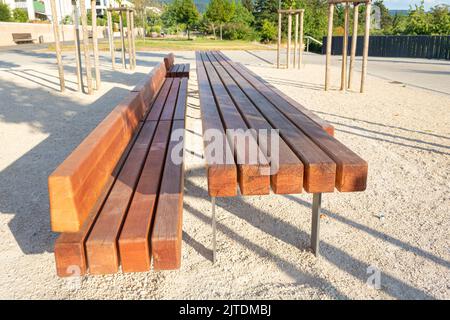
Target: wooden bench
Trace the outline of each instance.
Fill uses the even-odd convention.
[[[22,43],[33,42],[37,40],[35,39],[33,39],[31,35],[31,33],[12,33],[12,37],[14,42],[17,43]]]
[[[164,58],[165,68],[166,66],[167,77],[189,77],[190,69],[190,65],[189,63],[185,64],[174,64],[175,60],[175,56],[171,53]]]
[[[315,254],[319,255],[319,225],[321,198],[323,192],[333,192],[335,188],[341,192],[353,192],[365,190],[366,186],[368,167],[367,163],[352,151],[333,137],[335,128],[289,97],[288,97],[239,63],[234,62],[220,52],[219,51],[196,52],[196,64],[199,89],[205,150],[210,146],[211,141],[205,138],[209,129],[222,133],[225,153],[232,154],[231,157],[218,158],[205,154],[207,168],[208,192],[212,199],[213,211],[213,249],[215,261],[215,197],[235,196],[239,190],[242,195],[263,195],[270,193],[270,188],[277,194],[293,194],[305,191],[313,194],[312,249]],[[262,145],[259,140],[256,149],[249,148],[250,141],[237,140],[229,134],[229,129],[279,130],[278,155],[271,154],[270,142]],[[277,156],[277,170],[271,170],[269,174],[260,168],[273,164],[270,160]],[[257,154],[257,162],[247,163],[252,151]],[[254,140],[258,140],[257,134],[253,133]]]
[[[183,134],[185,126],[185,114],[187,99],[188,78],[166,78],[165,66],[162,62],[140,83],[130,93],[84,140],[49,177],[49,191],[52,231],[63,232],[56,241],[54,251],[58,276],[92,274],[105,274],[118,272],[120,264],[123,272],[136,272],[150,270],[152,256],[154,270],[179,269],[181,261],[181,248],[183,197]],[[172,155],[179,155],[176,160]]]

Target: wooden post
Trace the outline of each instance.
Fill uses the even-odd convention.
[[[92,29],[92,40],[93,44],[94,62],[95,73],[96,85],[94,89],[99,90],[101,86],[101,79],[99,63],[98,48],[97,26],[97,22],[96,20],[97,16],[96,11],[96,0],[91,0],[91,7]]]
[[[366,2],[365,23],[364,43],[363,46],[363,55],[362,68],[361,81],[360,92],[363,93],[364,91],[364,85],[367,72],[367,62],[368,56],[369,42],[370,26],[371,4],[369,1],[367,4]]]
[[[51,6],[52,20],[53,28],[55,43],[56,57],[57,61],[58,69],[60,84],[60,91],[63,92],[65,91],[65,87],[64,72],[62,61],[61,50],[59,36],[59,27],[57,13],[55,0],[51,0]]]
[[[75,48],[75,54],[77,79],[78,91],[81,91],[83,87],[82,81],[81,62],[81,54],[79,36],[79,24],[78,9],[75,1],[73,4],[72,20],[73,19],[74,40]]]
[[[112,69],[115,70],[115,56],[114,37],[114,30],[113,26],[112,17],[111,11],[107,10],[108,31],[109,40],[110,50],[111,57]]]
[[[136,50],[135,46],[134,23],[134,11],[131,11],[130,16],[130,20],[131,38],[132,46],[133,64],[133,70],[135,69],[136,65]]]
[[[91,65],[89,49],[89,38],[87,22],[87,13],[86,8],[85,1],[81,0],[80,3],[81,19],[83,34],[83,46],[85,58],[86,79],[87,79],[88,94],[93,94],[92,80]]]
[[[348,88],[351,89],[352,83],[352,79],[354,62],[356,54],[357,37],[358,31],[358,27],[359,3],[354,3],[353,26],[352,35],[351,50],[348,80]]]
[[[281,13],[278,13],[278,34],[277,51],[277,68],[280,68],[280,59],[281,41],[281,29],[282,17]]]
[[[290,59],[291,51],[290,53],[291,46],[291,42],[292,24],[292,16],[289,12],[288,15],[288,26],[287,45],[287,53],[286,68],[289,69],[290,65]]]
[[[299,18],[299,14],[297,12],[295,15],[295,20],[294,45],[294,46],[293,65],[295,69],[297,58],[296,60],[297,55],[298,39]]]
[[[133,56],[131,39],[130,24],[131,20],[130,15],[130,10],[127,9],[126,11],[127,27],[127,38],[128,50],[128,54],[129,66],[132,71],[133,69]]]
[[[330,74],[331,50],[332,44],[333,24],[334,4],[329,4],[328,26],[327,42],[326,53],[326,60],[325,81],[325,91],[329,90]]]
[[[303,62],[303,52],[304,30],[304,11],[301,11],[300,14],[300,34],[299,47],[299,51],[298,68],[300,69]]]
[[[346,82],[347,68],[347,52],[348,42],[349,12],[349,3],[345,3],[345,7],[344,26],[343,47],[342,48],[342,59],[341,80],[341,85],[340,90],[342,91],[346,91],[347,81]]]
[[[126,69],[125,49],[124,31],[123,28],[123,16],[122,11],[119,11],[119,22],[121,38],[121,42],[122,60],[122,64],[125,69]]]

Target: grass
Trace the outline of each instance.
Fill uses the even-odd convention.
[[[136,39],[135,43],[137,51],[150,51],[159,50],[163,51],[167,50],[176,51],[212,50],[256,50],[261,49],[270,50],[271,47],[255,42],[240,40],[217,40],[205,38],[197,38],[193,40],[188,40],[185,38],[168,38],[162,39],[159,39]],[[107,51],[110,49],[107,41],[102,39],[99,43],[99,50],[103,51]],[[74,45],[72,44],[62,46],[62,51],[74,51]],[[120,40],[116,39],[114,42],[116,50],[120,49],[121,45]],[[52,43],[48,48],[49,50],[54,51],[55,47]]]

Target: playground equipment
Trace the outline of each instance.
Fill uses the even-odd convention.
[[[89,35],[87,23],[87,14],[85,1],[80,1],[79,4],[80,8],[83,37],[83,49],[85,57],[85,65],[87,85],[87,93],[92,95],[93,91],[91,65],[91,60],[89,46]],[[60,31],[57,16],[57,10],[55,0],[50,0],[51,7],[53,28],[55,43],[55,47],[59,76],[60,86],[60,90],[62,93],[65,89],[64,70],[62,61],[60,40],[59,37]],[[77,0],[72,0],[73,12],[74,34],[76,57],[76,66],[78,89],[80,91],[84,89],[82,73],[81,54],[79,31],[79,18],[78,13]],[[101,78],[99,66],[97,30],[96,19],[96,0],[91,0],[92,28],[92,37],[94,60],[95,76],[96,84],[95,89],[99,91],[101,84]]]
[[[121,41],[121,59],[124,70],[127,68],[126,61],[126,51],[124,30],[123,15],[124,11],[126,15],[127,25],[127,33],[128,55],[129,65],[131,70],[134,70],[136,65],[136,58],[134,32],[134,10],[124,6],[116,8],[108,8],[107,11],[108,33],[109,46],[110,50],[112,66],[113,70],[115,69],[115,55],[114,38],[112,18],[112,12],[117,11],[119,14],[119,25]]]
[[[331,49],[333,29],[333,18],[334,8],[336,4],[345,3],[344,24],[344,31],[342,53],[341,82],[340,90],[343,91],[352,87],[352,83],[353,69],[356,51],[357,37],[359,6],[361,4],[365,4],[366,8],[365,13],[365,28],[363,48],[361,81],[360,88],[360,92],[364,93],[364,85],[367,72],[367,64],[369,41],[370,26],[371,0],[328,0],[329,7],[328,28],[326,54],[325,87],[326,92],[330,86],[330,69]],[[353,24],[349,70],[348,79],[348,84],[347,81],[347,56],[349,20],[349,15],[350,3],[352,3],[354,11],[353,20]]]
[[[277,68],[280,68],[280,59],[281,37],[282,16],[287,14],[288,20],[287,50],[286,57],[286,68],[290,68],[291,48],[292,24],[292,15],[295,15],[295,27],[294,46],[293,67],[295,68],[297,62],[299,70],[302,64],[303,50],[303,31],[304,9],[278,9],[278,31],[277,54]],[[299,42],[298,55],[298,59],[296,62],[297,50],[297,46]],[[300,21],[300,32],[299,29],[299,19]],[[300,40],[299,37],[299,32],[300,34]]]

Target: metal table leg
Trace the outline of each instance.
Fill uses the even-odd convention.
[[[312,214],[312,218],[311,241],[311,246],[312,250],[316,257],[320,256],[319,255],[319,245],[320,239],[319,235],[320,229],[320,217],[321,203],[322,193],[314,193],[313,195]]]
[[[213,254],[212,261],[214,265],[216,261],[216,225],[215,206],[215,196],[211,197],[212,209],[212,251]]]

